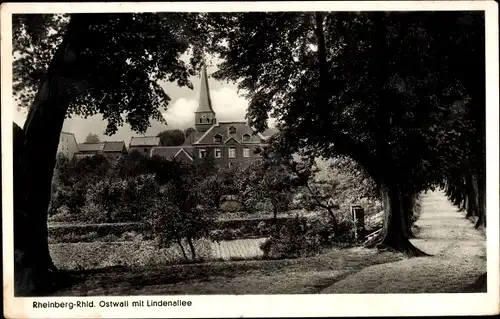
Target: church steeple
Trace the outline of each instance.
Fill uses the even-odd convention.
[[[195,126],[198,132],[204,132],[208,130],[213,124],[216,124],[216,120],[215,113],[212,107],[208,82],[208,78],[205,64],[203,64],[201,72],[201,83],[199,101],[198,109],[195,113]]]

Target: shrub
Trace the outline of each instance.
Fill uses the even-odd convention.
[[[49,216],[48,220],[51,222],[59,222],[64,223],[71,222],[75,220],[75,216],[69,213],[68,209],[64,206],[57,209],[54,214]]]
[[[244,209],[242,205],[237,201],[233,200],[228,200],[221,203],[220,208],[223,212],[238,212],[243,210]]]
[[[325,248],[331,247],[335,245],[349,245],[355,243],[355,235],[352,223],[349,219],[341,219],[335,227],[326,216],[318,216],[306,218],[302,218],[297,216],[289,222],[278,226],[278,231],[273,231],[271,237],[259,246],[263,252],[265,258],[277,259],[284,258],[294,258],[313,255],[318,253]]]
[[[100,236],[104,236],[109,234],[113,234],[118,236],[128,231],[134,231],[138,233],[147,233],[149,230],[145,224],[135,223],[116,223],[114,224],[89,224],[87,225],[83,224],[79,225],[59,226],[53,226],[48,228],[49,236],[57,238],[61,238],[67,235],[84,235],[92,232],[96,232]]]
[[[317,242],[315,236],[308,236],[306,221],[303,219],[296,217],[291,223],[285,224],[278,228],[279,230],[273,233],[269,239],[262,243],[260,247],[263,252],[265,258],[279,259],[282,258],[295,258],[315,253],[319,247],[319,242]]]

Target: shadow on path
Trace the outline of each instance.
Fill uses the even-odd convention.
[[[395,262],[367,267],[356,273],[325,288],[321,293],[445,293],[468,292],[486,292],[486,241],[482,233],[475,230],[472,224],[446,198],[444,192],[439,191],[422,194],[422,213],[416,224],[418,228],[418,237],[411,240],[414,245],[423,251],[434,256],[429,257],[409,258]]]

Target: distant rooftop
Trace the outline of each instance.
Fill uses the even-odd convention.
[[[178,146],[165,146],[161,147],[155,147],[151,149],[151,154],[149,155],[153,156],[158,155],[168,159],[174,158],[175,156],[183,150],[188,152],[186,153],[190,156],[192,156],[188,153],[194,149],[192,147]]]
[[[80,152],[90,152],[103,151],[104,147],[104,143],[102,142],[98,143],[80,143],[78,144],[78,148]]]
[[[124,141],[106,141],[105,140],[104,145],[105,143],[103,151],[106,152],[121,152],[125,146],[125,145]]]
[[[80,143],[78,144],[78,148],[80,152],[100,152],[98,151],[107,152],[118,152],[122,151],[126,144],[122,141],[103,141],[105,142],[93,143]]]
[[[160,143],[160,137],[146,136],[144,137],[132,137],[130,142],[129,146],[158,146]]]

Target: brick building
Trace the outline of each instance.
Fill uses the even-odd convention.
[[[132,137],[128,147],[129,152],[136,151],[137,151],[145,155],[149,156],[152,148],[160,145],[160,137],[146,136],[144,137]]]
[[[64,154],[69,160],[73,159],[74,154],[78,152],[78,145],[76,141],[76,139],[73,133],[63,132],[61,132],[57,153],[60,154]]]
[[[110,161],[114,161],[118,159],[122,155],[127,153],[127,149],[125,143],[122,141],[104,141],[106,142],[94,143],[82,143],[78,144],[78,153],[75,153],[75,157],[77,160],[88,156],[92,156],[98,154],[102,154],[107,157]]]
[[[196,130],[189,135],[181,146],[163,146],[151,147],[150,156],[158,155],[171,159],[188,161],[192,161],[197,158],[211,157],[216,165],[224,166],[239,163],[248,163],[260,157],[261,156],[255,153],[257,149],[265,146],[269,137],[278,131],[275,129],[268,130],[262,134],[257,132],[244,121],[235,121],[219,122],[213,109],[209,91],[208,79],[205,67],[201,75],[201,85],[199,103],[198,107],[194,114],[194,127]]]

